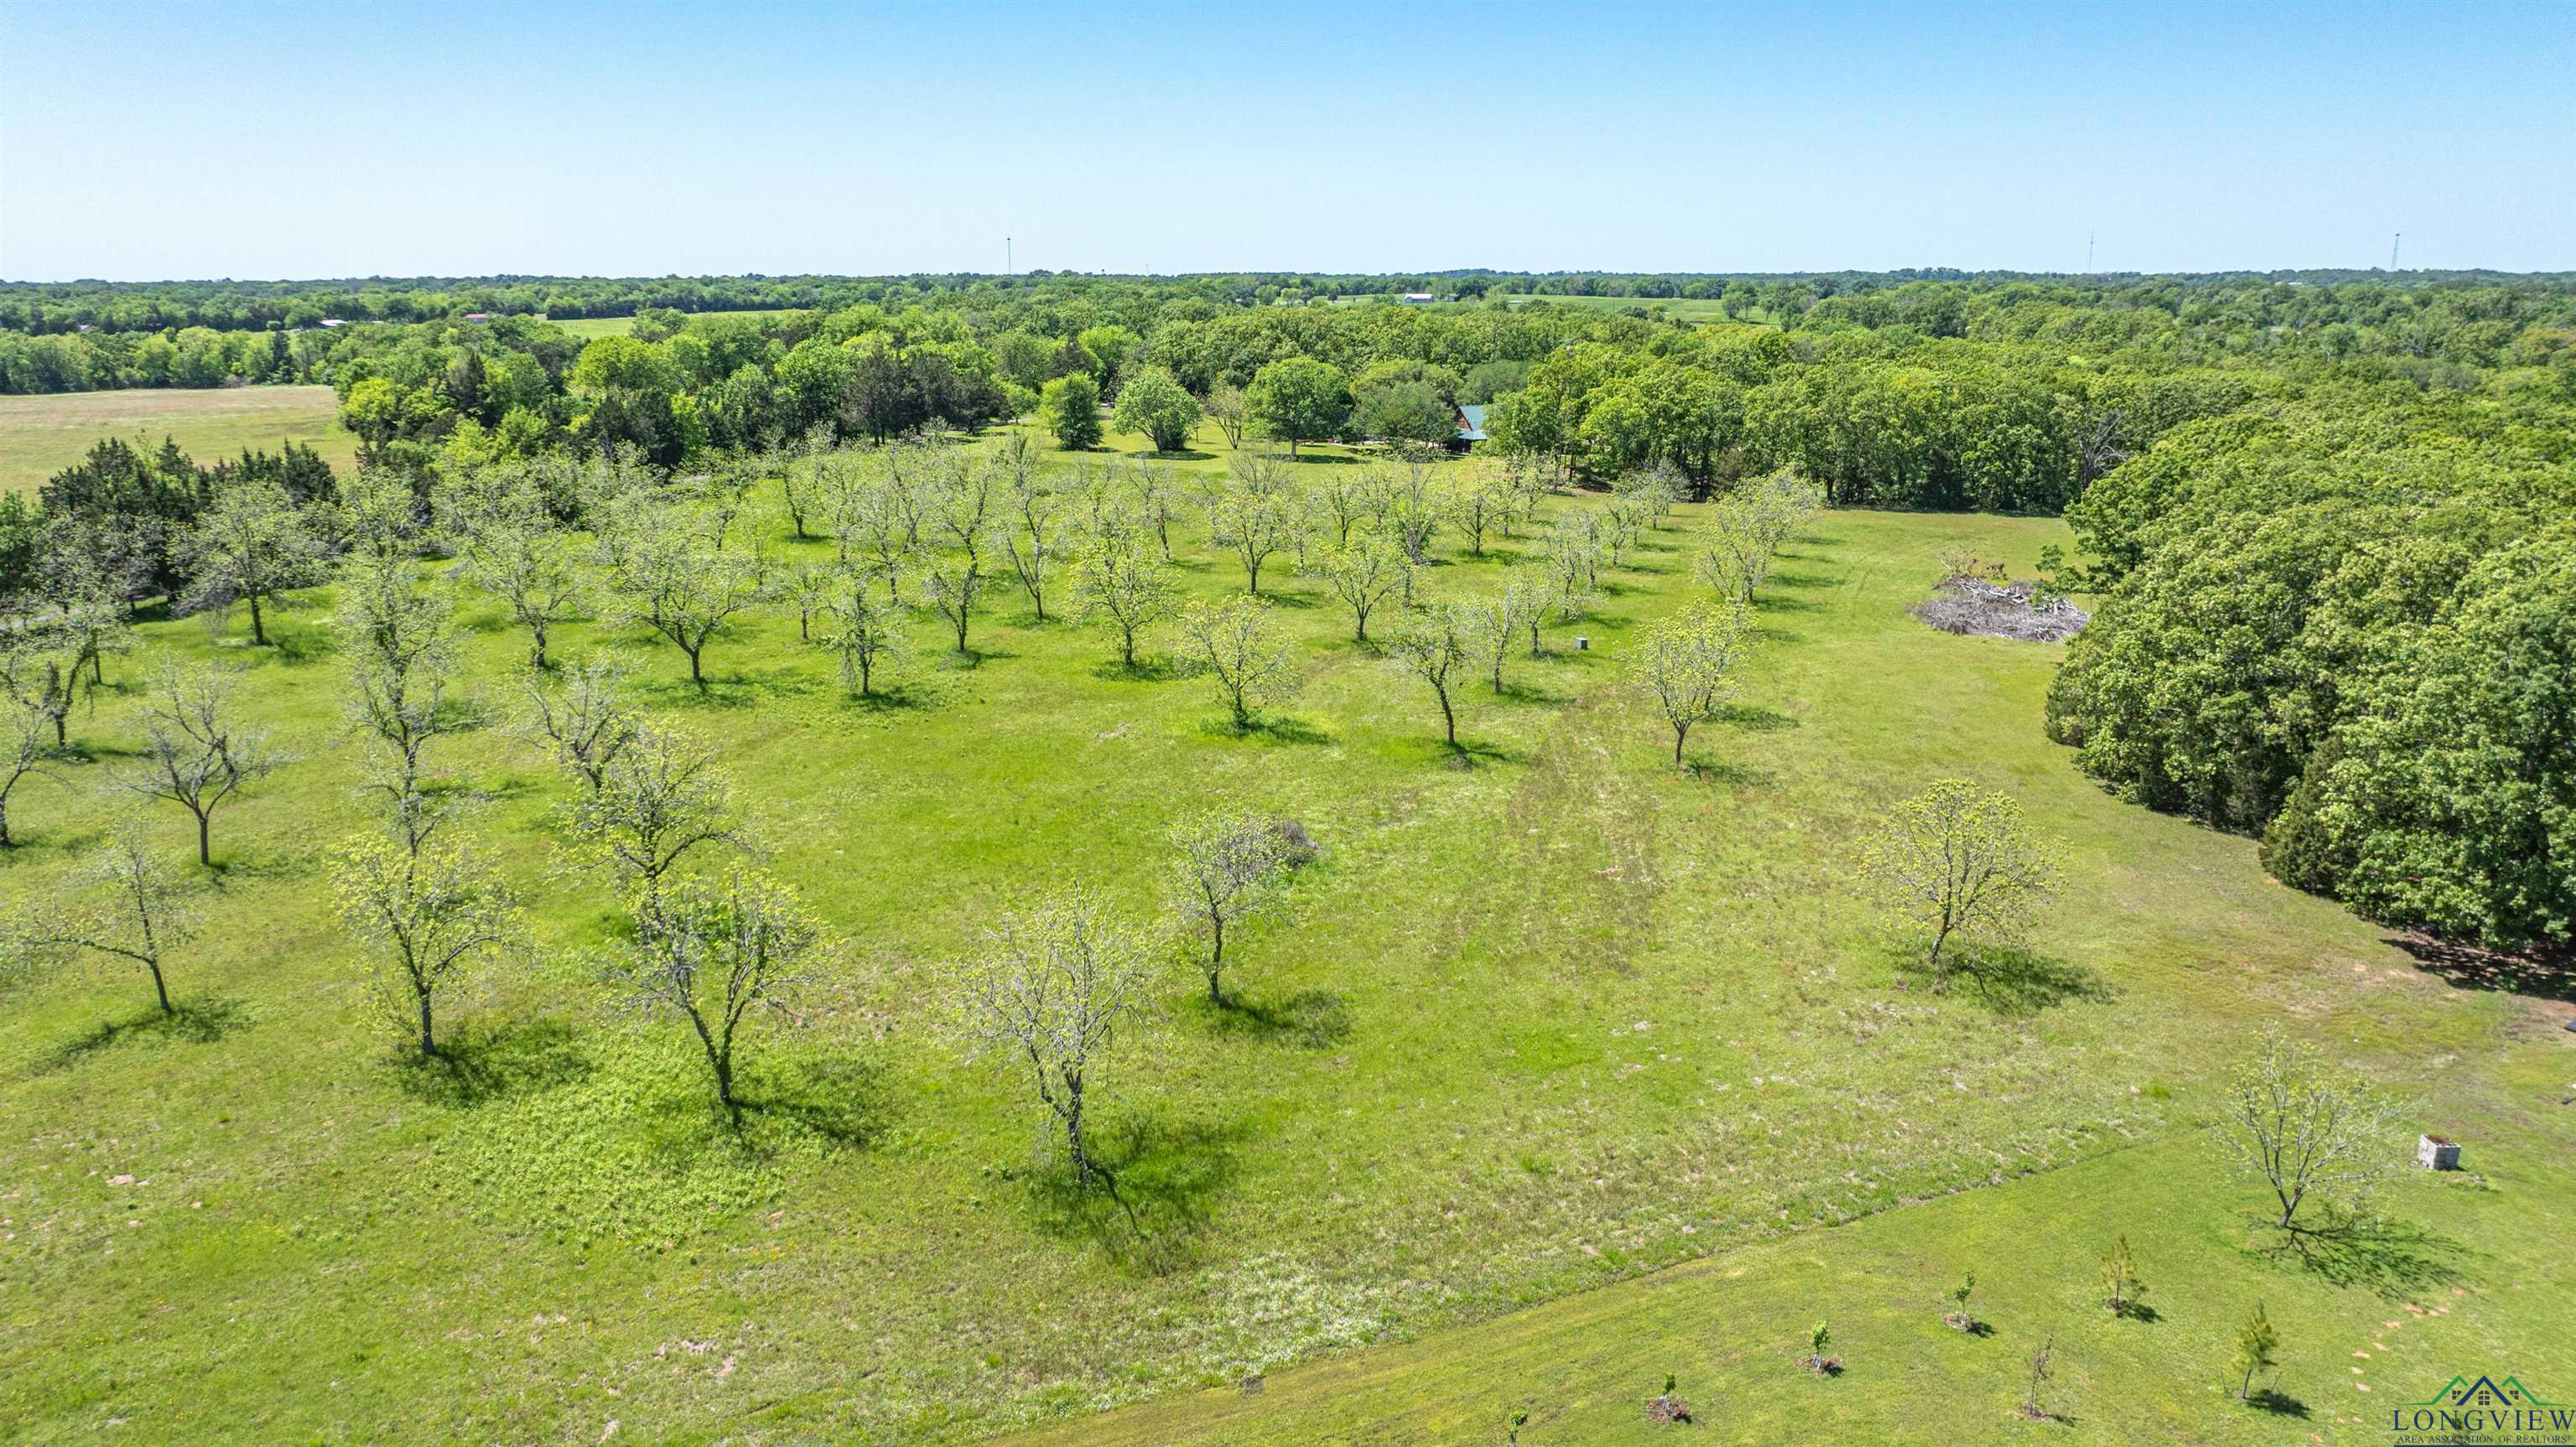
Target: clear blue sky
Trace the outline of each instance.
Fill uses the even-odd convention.
[[[141,5],[83,0],[0,0],[0,278],[998,271],[1009,234],[1021,270],[1433,269],[1804,270],[1940,265],[2076,270],[2093,231],[2104,271],[2384,265],[2396,230],[2408,265],[2576,270],[2576,0],[2486,4],[1889,4],[1399,7],[1323,3],[974,5],[399,3]]]

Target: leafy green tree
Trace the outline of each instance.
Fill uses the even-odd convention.
[[[1696,722],[1715,716],[1734,690],[1733,673],[1742,655],[1749,619],[1743,607],[1699,604],[1661,621],[1649,631],[1636,663],[1637,679],[1654,698],[1675,736],[1673,759],[1676,769],[1683,765],[1687,733]]]
[[[1186,448],[1202,414],[1199,402],[1163,368],[1150,366],[1131,378],[1123,385],[1111,417],[1118,430],[1146,434],[1156,452],[1175,452]]]
[[[2059,846],[2030,830],[2019,804],[2006,795],[1955,778],[1937,781],[1926,791],[1896,805],[1864,847],[1858,861],[1859,879],[1893,926],[1919,935],[1924,941],[1926,967],[1946,977],[1942,956],[1954,939],[2008,942],[2017,937],[2057,888],[2059,873],[2051,857]]]
[[[1041,392],[1040,420],[1064,450],[1085,450],[1099,446],[1102,436],[1098,385],[1085,373],[1073,373],[1050,380]]]
[[[1292,458],[1302,443],[1330,437],[1340,430],[1349,416],[1353,400],[1347,379],[1338,367],[1306,357],[1288,357],[1261,367],[1245,395],[1246,414],[1270,436],[1289,443]]]
[[[326,554],[326,541],[280,483],[255,477],[219,489],[191,533],[184,550],[191,578],[182,603],[193,609],[222,608],[237,598],[247,602],[254,644],[266,646],[265,607],[285,591],[318,581]]]

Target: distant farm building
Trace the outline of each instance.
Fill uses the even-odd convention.
[[[1433,294],[1426,292],[1410,292],[1402,295],[1402,301],[1408,304],[1429,304],[1435,300]]]
[[[1457,436],[1451,445],[1452,450],[1465,451],[1474,444],[1487,440],[1484,424],[1485,405],[1477,404],[1456,406]]]

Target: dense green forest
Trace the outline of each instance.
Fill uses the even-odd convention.
[[[2058,581],[2100,600],[2051,695],[2048,726],[2087,771],[2139,802],[2263,836],[2275,872],[2391,921],[2506,947],[2567,945],[2576,902],[2576,281],[2569,278],[2014,278],[1205,277],[1166,279],[1030,277],[435,283],[12,287],[0,294],[0,372],[9,390],[318,379],[336,389],[365,466],[413,478],[415,490],[566,453],[669,473],[1037,415],[1071,448],[1096,442],[1104,407],[1131,429],[1184,445],[1203,416],[1240,438],[1436,444],[1455,435],[1454,407],[1482,404],[1490,449],[1568,487],[1661,471],[1701,498],[1785,469],[1808,477],[1838,506],[2065,513],[2084,549]],[[107,577],[128,594],[178,588],[197,515],[232,485],[280,483],[300,504],[329,505],[329,470],[308,454],[252,455],[215,467],[115,443],[0,513],[0,585],[33,617],[73,579]],[[584,340],[524,311],[632,313],[630,333]],[[1651,306],[1668,294],[1714,297],[1737,320],[1683,321]],[[396,320],[298,329],[323,307]],[[1633,308],[1546,300],[1550,293],[1638,297]],[[1460,304],[1408,305],[1391,295],[1427,285]],[[1279,305],[1333,295],[1369,295],[1362,305]],[[98,316],[97,333],[54,331],[70,316]]]

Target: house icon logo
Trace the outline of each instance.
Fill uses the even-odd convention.
[[[2576,1407],[2541,1398],[2512,1375],[2471,1377],[2456,1374],[2441,1390],[2421,1402],[2401,1403],[2392,1409],[2390,1427],[2398,1447],[2414,1444],[2514,1444],[2518,1447],[2576,1447]]]

